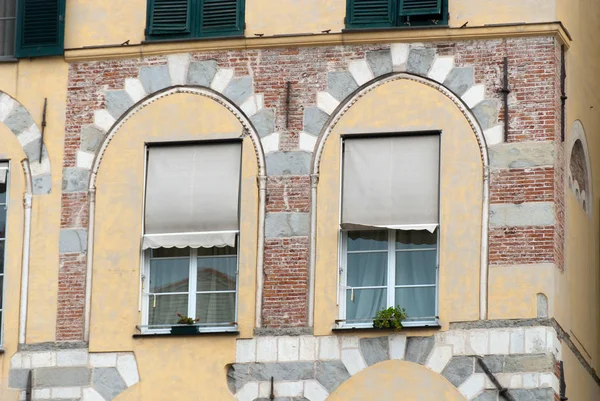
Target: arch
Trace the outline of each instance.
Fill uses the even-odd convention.
[[[23,165],[25,176],[28,181],[27,188],[31,188],[32,195],[50,194],[51,190],[51,168],[47,150],[42,138],[40,129],[27,109],[17,100],[4,92],[0,91],[0,120],[17,138],[26,156]]]
[[[593,218],[593,209],[592,205],[593,193],[592,169],[591,168],[587,139],[583,125],[580,120],[575,120],[572,126],[571,133],[568,140],[566,164],[568,186],[574,194],[578,201],[590,218]]]

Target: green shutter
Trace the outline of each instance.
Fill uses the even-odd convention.
[[[61,55],[64,53],[64,30],[65,0],[18,0],[17,26],[16,55],[18,58],[27,57]]]
[[[386,27],[390,27],[394,25],[394,12],[396,0],[347,0],[347,8],[346,27],[351,28]]]
[[[244,0],[201,0],[200,20],[198,36],[219,36],[242,35],[244,30]]]
[[[179,35],[189,33],[191,29],[190,18],[190,0],[148,0],[148,28],[147,33],[150,35]]]
[[[438,15],[442,13],[442,0],[399,0],[399,15],[402,16],[425,15]]]

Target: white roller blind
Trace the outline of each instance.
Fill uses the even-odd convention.
[[[439,163],[439,135],[424,135],[344,139],[343,173],[342,228],[380,227],[394,229],[425,229],[433,231],[438,223]]]
[[[8,167],[8,162],[0,161],[0,184],[5,184],[7,179]]]
[[[176,146],[150,147],[148,152],[145,218],[145,231],[143,248],[174,247],[192,247],[235,246],[235,238],[239,228],[238,212],[240,179],[241,143],[213,143]]]

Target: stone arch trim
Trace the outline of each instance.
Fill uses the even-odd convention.
[[[573,123],[567,146],[566,170],[567,172],[567,183],[569,188],[574,194],[578,201],[590,218],[592,218],[594,208],[592,204],[593,196],[593,188],[592,173],[587,139],[584,127],[580,120],[577,120]],[[575,156],[578,160],[574,160]]]
[[[227,378],[230,389],[238,401],[269,400],[271,380],[274,376],[276,399],[323,401],[344,382],[361,371],[386,360],[402,360],[419,364],[444,377],[468,400],[482,401],[497,398],[498,390],[485,374],[477,362],[477,358],[482,358],[503,386],[524,399],[552,400],[554,392],[558,393],[558,380],[554,372],[554,362],[561,359],[561,346],[557,331],[552,326],[497,327],[493,324],[486,328],[475,325],[471,328],[456,328],[428,337],[408,337],[404,334],[394,333],[372,338],[362,338],[358,335],[352,334],[316,337],[311,336],[289,337],[258,337],[254,339],[238,339],[236,343],[236,362],[228,367]]]
[[[31,174],[31,186],[33,195],[39,195],[51,193],[51,168],[50,161],[47,150],[42,138],[40,129],[27,109],[17,100],[6,93],[0,91],[0,121],[16,136],[24,151],[28,162]],[[40,150],[42,153],[40,159]]]

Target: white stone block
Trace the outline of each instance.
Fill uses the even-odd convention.
[[[87,366],[88,362],[88,352],[85,350],[60,350],[62,351],[57,351],[56,356],[57,362],[57,366]],[[69,396],[64,398],[70,398]]]
[[[313,336],[301,336],[299,339],[300,346],[299,359],[303,361],[313,361],[317,359],[317,338]]]
[[[257,345],[256,358],[257,362],[277,362],[277,337],[257,337]]]
[[[58,387],[56,388],[52,388],[52,399],[70,399],[79,398],[83,395],[80,387]]]
[[[127,78],[125,81],[125,90],[135,104],[142,99],[147,95],[143,86],[141,82],[136,78]]]
[[[406,342],[406,335],[402,334],[393,334],[389,336],[389,345],[390,359],[402,360],[405,358]]]
[[[31,368],[49,367],[56,366],[56,354],[53,352],[35,352],[31,354]]]
[[[271,391],[271,384],[272,383],[264,381],[266,382],[259,382],[259,398],[269,398]]]
[[[127,386],[129,387],[139,382],[139,375],[136,360],[134,354],[120,354],[117,359],[117,369]]]
[[[300,397],[303,395],[304,385],[303,381],[283,381],[279,382],[274,382],[274,392],[276,397]]]
[[[342,350],[344,349],[351,348],[359,348],[359,340],[358,336],[348,335],[350,336],[342,336],[340,337]]]
[[[472,399],[474,397],[483,391],[485,387],[485,374],[473,374],[464,382],[460,385],[458,389],[463,396],[468,400]]]
[[[471,349],[475,354],[482,355],[486,355],[489,353],[489,349],[488,344],[489,340],[488,331],[474,331],[476,330],[470,332],[469,337],[469,342]]]
[[[259,387],[258,382],[250,382],[245,385],[236,393],[236,397],[238,401],[254,401],[258,396],[259,391]]]
[[[485,99],[485,87],[482,83],[478,85],[475,85],[470,88],[461,96],[462,100],[466,103],[469,108],[472,108],[481,102]]]
[[[454,56],[437,56],[435,59],[431,69],[428,74],[428,77],[442,84],[454,66]]]
[[[21,369],[22,367],[22,355],[24,355],[20,353],[16,353],[11,359],[10,368],[13,369]]]
[[[433,371],[437,373],[441,373],[448,363],[453,356],[452,347],[450,346],[436,346],[433,351],[429,357],[426,366],[428,367]]]
[[[341,359],[346,368],[350,374],[350,375],[354,375],[367,367],[361,353],[358,348],[348,348],[342,350]]]
[[[32,142],[41,138],[41,134],[36,124],[34,123],[29,127],[21,132],[17,137],[22,147],[23,147]]]
[[[317,107],[326,113],[330,115],[334,112],[337,107],[339,106],[340,102],[336,99],[328,92],[317,92]]]
[[[391,50],[393,69],[394,72],[402,72],[406,71],[407,62],[410,48],[408,44],[403,43],[391,44]]]
[[[50,158],[46,157],[42,159],[41,163],[37,160],[30,160],[30,168],[32,176],[37,176],[50,173]]]
[[[232,79],[234,74],[234,69],[219,69],[213,78],[211,84],[211,88],[219,92],[223,92],[226,87],[228,86]]]
[[[495,376],[498,381],[501,385],[501,386],[506,388],[510,387],[510,385],[512,378],[512,374],[508,373],[509,374],[503,373],[499,373],[495,374]],[[488,388],[492,389],[496,388],[494,384],[489,379],[486,374],[486,380],[492,385],[488,387],[487,382],[486,384],[486,388]]]
[[[535,327],[531,328],[525,328],[525,353],[542,353],[546,351],[546,331],[545,327]]]
[[[442,334],[442,342],[453,347],[453,355],[465,355],[465,349],[467,341],[467,333],[464,331],[449,331]]]
[[[355,80],[358,84],[360,86],[375,78],[366,60],[362,59],[363,60],[356,60],[350,61],[348,65],[348,69],[351,74]]]
[[[553,354],[557,360],[562,360],[562,347],[557,335],[556,331],[552,328],[547,328],[547,334],[546,341],[547,351]]]
[[[236,342],[236,363],[248,363],[256,361],[256,339],[246,339],[242,340],[238,339]]]
[[[50,399],[51,397],[51,390],[48,388],[43,388],[41,389],[34,389],[32,395],[34,400],[35,399]]]
[[[76,163],[77,167],[88,169],[91,169],[94,159],[95,155],[92,153],[90,153],[82,151],[78,151],[76,157]]]
[[[186,84],[187,73],[190,60],[189,54],[175,54],[167,56],[169,73],[171,80],[172,85],[182,85]]]
[[[299,133],[299,146],[300,150],[304,151],[311,152],[313,151],[317,140],[317,137],[313,135],[303,131]]]
[[[25,391],[21,391],[19,395],[19,401],[26,401],[27,395]]]
[[[117,367],[117,353],[89,353],[89,360],[90,366],[94,368],[105,367]]]
[[[97,391],[90,387],[83,389],[83,394],[82,401],[106,401]]]
[[[522,376],[522,380],[523,388],[536,388],[538,387],[538,383],[539,375],[538,373],[523,373]]]
[[[283,362],[298,361],[299,357],[299,337],[284,336],[278,338],[278,361]]]
[[[494,330],[490,332],[490,336],[489,340],[490,344],[490,354],[504,355],[509,353],[510,337],[510,333],[507,331],[498,331]]]
[[[503,143],[504,139],[503,123],[495,126],[484,131],[484,136],[486,140],[486,145],[491,146]]]
[[[549,387],[553,389],[556,393],[560,393],[560,386],[559,379],[552,373],[541,373],[539,376],[539,387],[542,388],[547,388]]]
[[[319,360],[340,360],[340,349],[338,337],[334,336],[329,336],[325,337],[319,337]]]
[[[510,377],[510,381],[508,387],[511,388],[522,388],[523,386],[523,379],[521,374],[512,374]]]
[[[28,369],[32,368],[31,355],[25,354],[23,354],[22,357],[22,368],[24,369]]]
[[[248,118],[254,115],[259,111],[264,108],[264,94],[255,94],[252,95],[242,103],[240,107],[241,109]]]
[[[13,98],[6,94],[1,94],[0,97],[0,121],[4,122],[13,109],[16,103]]]
[[[116,121],[112,115],[106,110],[95,110],[94,113],[94,124],[103,131],[108,132],[115,122]]]
[[[265,154],[267,153],[274,152],[279,150],[279,141],[280,137],[279,133],[271,133],[261,139],[261,143]]]
[[[329,394],[327,390],[319,383],[313,380],[309,380],[304,382],[304,397],[311,401],[325,401]]]
[[[524,353],[524,344],[525,340],[524,329],[514,329],[516,330],[511,330],[510,335],[510,354],[520,354]]]

